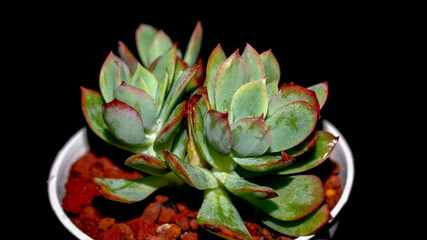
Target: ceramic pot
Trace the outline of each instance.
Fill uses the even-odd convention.
[[[71,166],[83,155],[90,150],[87,135],[87,128],[82,128],[70,138],[58,153],[51,168],[48,180],[48,196],[53,210],[60,221],[73,235],[79,239],[92,239],[75,226],[67,216],[62,207],[62,200],[65,195],[65,185],[68,179]],[[339,175],[342,181],[343,192],[337,204],[331,212],[332,218],[329,229],[329,235],[332,236],[337,228],[338,222],[336,218],[348,199],[352,188],[354,177],[354,162],[351,150],[345,139],[342,135],[331,123],[326,120],[322,120],[322,129],[329,132],[335,136],[339,136],[339,140],[335,148],[329,157],[339,165],[340,170]],[[299,240],[304,240],[311,239],[314,235],[296,238]]]

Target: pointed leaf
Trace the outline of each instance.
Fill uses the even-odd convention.
[[[238,212],[227,193],[221,188],[206,190],[203,202],[197,216],[197,221],[199,225],[211,232],[227,239],[232,239],[253,240]]]
[[[297,85],[285,85],[285,86],[280,88],[280,89],[271,99],[270,103],[268,107],[268,113],[267,118],[271,117],[275,113],[284,106],[296,101],[304,101],[310,104],[315,109],[320,110],[319,103],[317,99],[314,91],[305,88]]]
[[[146,24],[141,24],[136,31],[136,43],[139,56],[141,60],[145,67],[146,67],[150,66],[150,62],[148,58],[148,50],[151,43],[157,34],[158,30],[151,26]]]
[[[146,177],[132,180],[123,179],[101,178],[94,178],[93,180],[101,194],[105,197],[112,200],[126,203],[130,203],[137,202],[143,200],[156,190],[167,185],[168,181],[161,177],[155,176]]]
[[[218,151],[225,154],[231,152],[232,143],[232,139],[231,130],[228,119],[228,113],[222,113],[215,110],[209,110],[206,115],[205,126],[206,133],[209,144]]]
[[[208,95],[210,104],[212,109],[216,110],[215,103],[215,79],[218,71],[221,66],[227,59],[227,58],[220,44],[218,44],[216,48],[211,53],[207,64],[206,73],[205,85],[206,85]]]
[[[292,221],[303,218],[312,212],[323,202],[324,198],[323,185],[320,179],[313,175],[300,175],[296,176],[285,177],[254,181],[254,183],[265,186],[268,186],[275,190],[279,195],[278,197],[270,199],[259,200],[253,199],[247,199],[253,204],[274,218],[285,221]]]
[[[289,149],[285,151],[286,153],[287,154],[293,157],[299,156],[303,154],[312,148],[316,143],[318,135],[318,131],[317,133],[316,129],[313,133],[302,142],[296,146]]]
[[[101,92],[105,102],[111,102],[114,98],[114,92],[116,88],[120,85],[122,81],[130,80],[130,76],[131,76],[129,68],[123,60],[122,60],[111,52],[110,53],[104,62],[101,69],[99,77],[99,84]]]
[[[296,162],[290,166],[287,167],[278,172],[278,174],[285,175],[298,173],[306,171],[313,168],[317,166],[326,160],[338,142],[338,138],[327,132],[318,130],[317,133],[317,140],[315,144],[309,151],[297,158]]]
[[[125,161],[125,165],[152,175],[160,176],[170,172],[170,170],[164,162],[164,161],[154,156],[153,156],[146,154],[137,154],[130,157]]]
[[[281,233],[286,235],[295,237],[300,236],[307,236],[313,234],[327,223],[331,218],[331,217],[328,205],[324,204],[307,216],[301,219],[294,221],[282,221],[271,217],[265,214],[261,219],[262,222],[269,227]]]
[[[249,73],[249,82],[265,77],[265,72],[263,63],[261,58],[257,51],[253,48],[250,44],[246,43],[246,46],[243,52],[242,56],[244,59],[248,67]]]
[[[232,121],[236,121],[242,118],[251,118],[259,116],[262,114],[266,116],[268,109],[268,98],[267,91],[265,83],[266,77],[245,84],[238,89],[235,93],[232,99],[230,112],[232,116]]]
[[[196,144],[198,151],[201,155],[212,167],[226,171],[231,171],[236,167],[236,163],[232,159],[229,154],[223,154],[210,147],[205,132],[205,121],[208,109],[206,101],[207,97],[205,92],[199,92],[190,98],[187,110],[188,110],[188,116],[190,120],[191,132],[193,135],[195,144]]]
[[[165,161],[168,167],[181,179],[188,184],[200,190],[210,189],[219,187],[215,178],[210,171],[204,168],[197,167],[190,164],[182,160],[175,155],[169,152],[165,149],[163,149],[163,153]]]
[[[251,198],[260,199],[264,199],[276,197],[279,195],[271,188],[266,186],[262,186],[249,182],[236,174],[229,173],[223,172],[213,172],[214,176],[221,182],[228,191],[235,195],[245,199],[253,199]]]
[[[166,68],[169,74],[168,81],[167,79],[166,91],[169,91],[171,87],[172,77],[173,79],[175,69],[177,54],[177,44],[174,44],[169,48],[161,55],[156,63],[155,67],[153,68],[152,73],[157,79],[161,79],[164,75]]]
[[[308,89],[315,91],[320,107],[321,108],[323,107],[327,99],[329,90],[328,82],[324,82],[308,87]]]
[[[179,129],[181,125],[181,122],[185,115],[186,105],[187,101],[185,99],[184,101],[177,105],[170,116],[169,119],[164,125],[162,129],[158,134],[154,142],[154,149],[158,155],[162,156],[162,149],[165,148],[169,150],[171,150],[172,145],[174,140],[174,138]]]
[[[200,65],[200,69],[199,67],[195,74],[195,75],[190,81],[187,85],[184,91],[187,94],[192,94],[194,90],[201,86],[203,82],[204,77],[204,73],[203,62],[201,58],[199,58],[196,63],[196,65]]]
[[[119,100],[134,108],[139,114],[142,120],[144,126],[144,130],[149,131],[147,132],[153,131],[156,123],[156,107],[154,102],[150,95],[143,90],[137,88],[130,85],[123,81],[120,86],[116,88],[115,93],[115,97]]]
[[[96,91],[81,87],[82,95],[81,103],[83,112],[86,120],[89,126],[95,134],[108,143],[115,146],[128,151],[135,152],[139,152],[145,149],[137,146],[131,146],[124,144],[116,139],[110,132],[103,118],[102,111],[102,106],[104,103],[103,99],[100,93]]]
[[[159,116],[161,112],[165,99],[167,88],[169,76],[169,71],[168,73],[167,68],[162,77],[159,78],[159,80],[156,93],[156,108],[157,116]]]
[[[257,157],[241,158],[237,157],[233,157],[233,160],[239,164],[243,168],[250,171],[259,172],[266,172],[280,169],[290,165],[296,160],[282,151],[281,153],[270,154],[268,155],[264,155]]]
[[[115,99],[109,103],[103,105],[102,110],[105,122],[107,126],[110,131],[117,139],[126,144],[135,145],[143,145],[145,138],[144,129],[142,120],[138,112],[132,107],[121,101]]]
[[[248,157],[257,156],[261,155],[265,153],[269,147],[272,139],[270,131],[263,117],[263,114],[257,118],[242,118],[235,122],[231,125],[232,141],[232,149],[238,156],[243,157]]]
[[[219,69],[215,79],[215,104],[216,110],[224,113],[230,111],[231,102],[235,92],[243,85],[248,82],[249,74],[247,66],[243,58],[239,53],[237,49],[221,66]]]
[[[119,44],[118,51],[120,58],[124,60],[124,61],[129,67],[132,74],[135,73],[136,70],[139,64],[138,60],[135,57],[129,49],[123,42],[119,41],[118,44]]]
[[[172,153],[181,159],[184,159],[187,153],[188,132],[187,128],[183,127],[182,127],[177,134],[175,138],[173,146]]]
[[[184,61],[190,66],[195,64],[197,60],[201,48],[202,38],[203,32],[201,23],[202,22],[198,21],[194,30],[192,34],[185,53],[184,56]]]
[[[270,49],[260,54],[264,67],[265,71],[265,75],[267,76],[267,83],[266,81],[268,95],[269,99],[270,100],[274,94],[278,91],[278,85],[280,81],[280,67],[278,62],[276,58]]]
[[[281,108],[272,116],[266,120],[266,122],[271,132],[272,141],[269,150],[271,152],[277,152],[289,149],[297,145],[306,139],[314,130],[318,116],[318,111],[309,104],[303,101],[296,101]]]
[[[154,99],[156,99],[157,89],[158,84],[157,79],[154,75],[140,64],[138,63],[137,69],[132,77],[130,84],[147,92]]]
[[[172,40],[167,35],[163,30],[159,30],[151,43],[148,49],[148,55],[149,65],[155,60],[166,52],[173,44]]]

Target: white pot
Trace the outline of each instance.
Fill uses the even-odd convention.
[[[83,155],[89,151],[89,147],[86,128],[82,128],[70,138],[64,146],[58,153],[51,168],[48,181],[48,193],[51,206],[56,215],[61,222],[73,235],[79,239],[92,239],[75,226],[70,220],[62,208],[62,200],[65,195],[65,185],[68,179],[71,166]],[[350,194],[354,178],[354,165],[352,153],[348,144],[340,132],[329,122],[325,120],[322,120],[322,129],[329,132],[335,136],[339,136],[339,141],[330,156],[339,166],[340,171],[339,174],[342,180],[343,192],[337,204],[331,212],[331,215],[335,218],[347,201]],[[331,236],[335,232],[338,222],[335,222],[329,229]],[[314,236],[307,236],[296,238],[300,240],[310,239]]]

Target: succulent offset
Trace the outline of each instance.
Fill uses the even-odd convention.
[[[330,220],[330,212],[324,201],[323,184],[317,176],[300,174],[317,166],[327,159],[338,141],[337,137],[315,127],[328,94],[328,84],[324,82],[307,88],[291,84],[280,84],[280,66],[270,49],[260,54],[248,43],[242,54],[237,50],[227,57],[219,44],[212,52],[208,60],[205,75],[199,58],[202,36],[202,27],[199,21],[191,37],[184,55],[163,31],[142,23],[136,32],[136,40],[140,63],[123,43],[119,42],[119,57],[110,52],[102,67],[99,80],[101,93],[82,87],[82,108],[89,127],[101,138],[112,145],[134,153],[124,163],[149,175],[135,180],[95,178],[94,181],[103,195],[112,200],[129,203],[141,201],[161,187],[187,184],[191,187],[204,191],[203,201],[197,217],[199,225],[226,239],[252,239],[230,195],[234,195],[253,205],[254,212],[259,215],[260,221],[275,230],[289,236],[311,235]],[[204,85],[200,86],[204,77]]]

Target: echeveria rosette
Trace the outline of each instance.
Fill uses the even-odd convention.
[[[239,213],[239,207],[234,206],[230,193],[254,205],[262,222],[276,230],[290,236],[310,235],[330,220],[329,210],[325,204],[322,183],[316,176],[299,174],[320,164],[327,159],[338,139],[329,133],[315,129],[317,121],[328,94],[328,83],[322,83],[306,88],[296,85],[280,85],[280,66],[270,49],[260,54],[248,43],[241,56],[238,50],[227,58],[220,45],[213,50],[208,60],[204,87],[199,87],[203,74],[201,60],[197,57],[200,50],[202,29],[199,21],[194,30],[184,55],[164,32],[142,23],[135,34],[140,63],[123,43],[119,42],[119,57],[111,53],[104,62],[100,75],[100,93],[82,87],[82,106],[88,124],[95,133],[110,144],[134,153],[124,163],[149,175],[136,180],[94,178],[94,180],[103,196],[116,201],[130,203],[143,200],[158,188],[179,184],[186,184],[204,192],[204,199],[197,217],[199,225],[224,238],[231,239],[252,239]],[[193,93],[187,100],[183,100],[184,93]],[[263,176],[262,181],[252,177]]]

